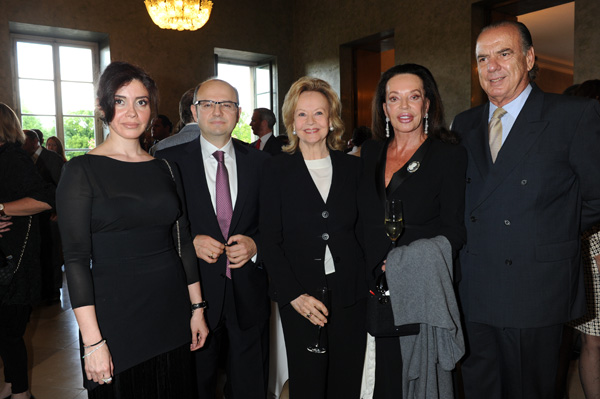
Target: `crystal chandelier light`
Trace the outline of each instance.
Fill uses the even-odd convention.
[[[210,16],[213,2],[209,0],[144,0],[148,12],[154,23],[163,29],[184,30],[189,30],[193,31],[199,29],[206,24]]]

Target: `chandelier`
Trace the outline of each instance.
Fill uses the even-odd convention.
[[[193,31],[199,29],[205,25],[209,18],[213,4],[211,0],[144,0],[148,12],[154,23],[162,29],[185,30],[189,30]]]

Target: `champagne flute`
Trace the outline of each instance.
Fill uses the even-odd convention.
[[[399,238],[402,233],[404,228],[403,211],[402,201],[398,199],[390,199],[386,200],[385,215],[385,219],[384,223],[387,235],[394,242]]]
[[[312,353],[323,354],[327,352],[327,348],[323,345],[321,345],[321,326],[315,326],[318,327],[316,337],[315,344],[307,347],[307,350]],[[321,287],[316,290],[314,297],[323,303],[330,313],[331,310],[330,307],[330,300],[329,289],[326,287]]]

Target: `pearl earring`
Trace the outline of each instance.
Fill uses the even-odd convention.
[[[424,118],[425,120],[424,132],[427,136],[428,132],[428,114],[426,114]]]
[[[388,138],[390,137],[389,126],[390,119],[387,116],[386,118],[386,124],[385,128],[386,132],[386,137]]]
[[[330,126],[329,129],[330,132],[333,132],[334,131],[334,127],[332,126]]]
[[[294,135],[298,134],[296,133],[295,126],[293,130],[293,135]]]

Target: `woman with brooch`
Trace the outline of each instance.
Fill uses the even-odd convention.
[[[465,150],[459,146],[457,136],[445,128],[443,105],[434,78],[425,67],[413,64],[395,65],[383,74],[378,84],[373,102],[373,140],[365,143],[362,150],[363,171],[359,191],[359,205],[364,228],[367,271],[372,292],[376,290],[375,282],[386,269],[386,261],[391,250],[397,247],[404,247],[418,240],[442,236],[449,242],[453,256],[462,246],[467,238],[463,222],[466,160]],[[374,398],[398,398],[402,390],[403,360],[398,336],[419,335],[419,324],[408,324],[399,328],[395,336],[379,336],[375,338],[376,364],[386,366],[375,368]],[[401,200],[403,209],[403,230],[395,242],[388,237],[384,224],[386,203],[393,199]],[[396,294],[388,276],[392,301]],[[388,259],[387,268],[393,267]]]

